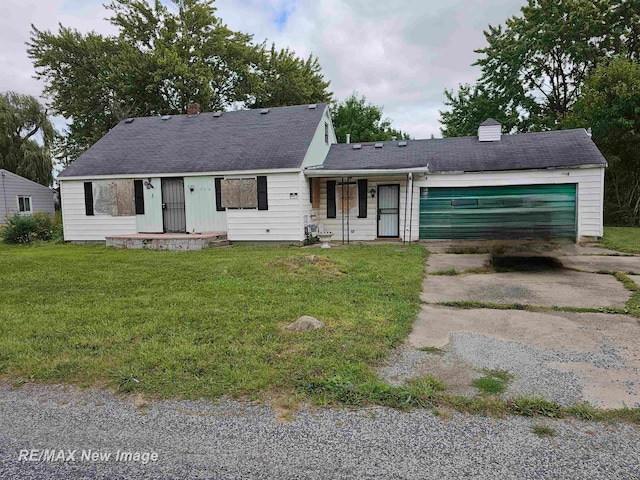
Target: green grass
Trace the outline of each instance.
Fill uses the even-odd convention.
[[[473,381],[472,385],[485,395],[498,395],[504,392],[508,383],[513,379],[512,375],[508,372],[504,370],[483,370],[484,376]]]
[[[605,227],[604,234],[599,246],[618,251],[629,253],[640,253],[640,228],[626,227]]]
[[[540,437],[552,437],[557,435],[557,433],[555,429],[554,428],[542,425],[534,425],[531,429],[532,433]]]
[[[476,388],[482,393],[486,395],[495,395],[503,393],[506,388],[504,382],[498,379],[488,376],[483,376],[483,377],[476,379],[471,383]]]
[[[311,384],[324,384],[341,380],[357,385],[372,399],[393,395],[381,385],[371,366],[380,361],[407,336],[420,305],[419,297],[426,253],[421,246],[409,246],[401,252],[393,245],[354,246],[326,251],[313,251],[292,247],[236,247],[184,253],[116,250],[98,246],[54,245],[44,244],[25,247],[0,245],[0,271],[2,275],[2,294],[0,298],[0,377],[12,381],[70,382],[82,385],[105,385],[123,391],[134,391],[157,397],[216,398],[223,395],[257,397],[265,393],[298,391]],[[284,331],[283,327],[305,313],[326,323],[326,328],[301,334]],[[393,394],[416,394],[415,389]]]
[[[459,274],[460,272],[453,268],[448,269],[430,272],[429,271],[429,275],[442,276],[455,276]]]
[[[564,312],[593,313],[628,314],[632,312],[628,308],[612,307],[571,307],[555,306],[551,307],[527,305],[528,304],[510,303],[504,304],[476,301],[472,300],[468,301],[453,301],[437,302],[437,305],[466,309],[476,309],[480,308],[506,310],[515,310],[537,312],[559,311]]]
[[[438,355],[444,355],[445,351],[442,349],[437,347],[429,346],[424,346],[426,347],[421,347],[417,348],[417,350],[428,353]]]

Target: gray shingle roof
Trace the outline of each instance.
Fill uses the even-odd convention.
[[[389,169],[419,168],[428,166],[429,171],[436,172],[467,171],[465,172],[535,169],[554,167],[566,167],[584,165],[606,165],[606,161],[594,143],[583,129],[570,130],[545,132],[502,136],[501,141],[489,142],[480,142],[477,137],[466,137],[420,140],[408,140],[407,146],[399,147],[397,142],[384,142],[384,148],[375,148],[373,143],[363,144],[361,149],[353,150],[353,145],[341,144],[332,145],[322,170]]]
[[[182,173],[291,168],[299,168],[302,163],[327,104],[318,104],[316,109],[309,109],[307,105],[273,108],[266,114],[261,114],[259,110],[243,110],[223,113],[218,119],[211,113],[202,113],[196,116],[176,115],[167,120],[162,120],[159,116],[137,118],[131,123],[121,122],[116,126],[61,173],[58,178],[105,175]]]
[[[501,125],[501,123],[491,118],[489,118],[487,119],[479,125],[482,126],[494,126]]]

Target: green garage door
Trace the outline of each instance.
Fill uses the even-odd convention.
[[[484,187],[446,188],[420,188],[420,220],[419,239],[424,240],[447,239],[524,239],[547,238],[576,238],[576,184],[563,184],[561,185],[539,185]]]

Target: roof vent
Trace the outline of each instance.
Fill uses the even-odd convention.
[[[160,118],[164,121],[171,119],[170,118],[172,117],[169,115],[165,115]]]
[[[269,108],[265,108],[260,111],[260,114],[264,115],[269,113],[270,111],[270,109]]]
[[[125,123],[129,124],[133,122],[136,119],[132,118],[127,118],[125,121]]]
[[[375,143],[374,147],[377,149],[380,149],[384,147],[383,143]]]
[[[362,145],[360,144],[353,144],[352,149],[354,150],[358,150],[362,149]]]
[[[406,147],[408,143],[407,141],[402,141],[398,142],[398,147]]]
[[[317,104],[310,104],[309,106],[308,104],[308,109],[311,110],[315,110],[317,108]]]
[[[218,118],[222,116],[222,112],[214,112],[213,115],[214,118]]]
[[[487,119],[479,126],[478,131],[478,138],[480,142],[486,142],[501,141],[501,135],[502,125],[494,119]]]

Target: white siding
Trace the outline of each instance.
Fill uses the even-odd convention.
[[[31,207],[33,213],[44,212],[49,213],[52,217],[54,213],[54,203],[53,190],[47,187],[31,181],[6,170],[0,169],[0,226],[5,223],[5,217],[9,217],[18,212],[18,196],[25,196],[31,198]]]
[[[417,175],[414,180],[414,195],[413,200],[414,210],[411,240],[418,240],[420,187],[454,187],[553,184],[573,183],[578,185],[577,190],[577,197],[578,237],[601,237],[603,233],[603,205],[604,183],[604,168],[576,168],[572,169],[557,169],[522,171],[451,174],[441,174]]]
[[[603,233],[603,221],[602,210],[603,202],[604,168],[576,168],[568,169],[451,174],[414,174],[413,183],[413,193],[411,197],[411,182],[407,182],[407,176],[380,176],[368,178],[368,190],[377,188],[378,184],[400,184],[400,237],[416,241],[419,237],[419,204],[421,187],[458,187],[572,183],[577,184],[578,237],[601,237]],[[357,201],[350,211],[349,220],[349,239],[356,241],[369,241],[377,239],[377,199],[368,195],[368,214],[366,219],[358,218]],[[337,186],[337,213],[335,219],[327,219],[327,193],[326,186],[327,178],[320,178],[320,208],[311,212],[311,223],[317,223],[322,230],[334,233],[334,240],[342,240],[343,221],[340,206],[340,186]],[[407,201],[407,184],[411,201]],[[331,178],[339,183],[341,178]],[[408,221],[405,225],[405,212]],[[345,220],[345,239],[347,229]],[[358,181],[355,176],[351,181]]]
[[[330,145],[337,143],[334,129],[331,120],[328,107],[326,107],[323,115],[317,127],[311,142],[302,163],[302,168],[313,166],[322,165],[324,162],[329,151]],[[327,143],[325,140],[325,124],[328,125],[329,133],[329,138]]]
[[[84,183],[80,181],[60,180],[64,231],[65,241],[104,241],[106,236],[122,234],[136,234],[136,216],[121,216],[99,215],[89,216],[85,215]]]
[[[478,130],[478,138],[480,142],[499,141],[501,140],[501,125],[490,125],[486,126],[480,126]]]
[[[382,176],[368,178],[367,190],[376,189],[376,197],[372,198],[368,192],[367,197],[367,218],[358,218],[358,207],[357,196],[348,216],[349,226],[348,230],[346,216],[344,221],[345,239],[349,236],[350,241],[371,241],[377,239],[377,184],[400,184],[400,194],[399,211],[400,221],[399,229],[401,238],[405,233],[405,210],[409,212],[410,203],[407,203],[406,191],[407,181],[406,175],[386,177]],[[319,178],[320,188],[320,208],[313,211],[315,215],[315,221],[323,231],[331,231],[334,235],[333,240],[342,240],[343,222],[340,201],[340,185],[336,185],[336,199],[337,207],[336,218],[331,219],[327,218],[327,180],[335,180],[339,183],[341,178]],[[354,177],[350,180],[356,182],[358,178]],[[408,236],[408,224],[406,230]]]
[[[302,225],[301,200],[305,194],[308,202],[308,187],[303,182],[303,176],[299,173],[286,173],[284,174],[267,174],[267,188],[268,210],[248,209],[227,209],[227,233],[229,241],[288,241],[299,242],[305,240]],[[243,178],[240,175],[233,178]]]

